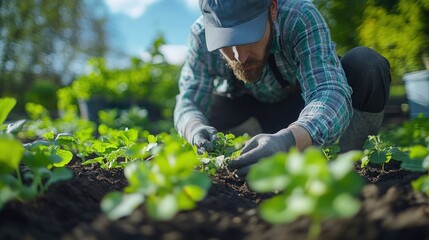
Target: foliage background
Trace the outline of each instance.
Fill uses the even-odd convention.
[[[78,0],[69,1],[31,0],[22,1],[0,0],[0,96],[9,96],[18,98],[18,108],[22,109],[24,101],[34,101],[39,102],[52,109],[55,105],[55,91],[58,86],[72,81],[82,69],[88,57],[93,56],[103,56],[108,50],[108,46],[105,28],[106,18],[106,12],[99,0],[92,1]],[[28,93],[24,97],[22,93]]]
[[[401,84],[401,76],[408,72],[422,70],[428,67],[424,65],[424,57],[428,58],[429,54],[429,0],[322,0],[313,0],[314,4],[318,7],[326,19],[331,29],[332,38],[337,42],[339,55],[344,54],[347,50],[360,45],[371,47],[378,51],[390,61],[392,69],[392,75],[394,80],[393,84]]]
[[[146,70],[145,84],[137,94],[141,98],[151,97],[150,102],[168,102],[167,106],[171,106],[174,99],[173,95],[177,90],[177,73],[180,66],[170,67],[161,56],[156,63],[152,62],[136,64],[134,56],[120,56],[117,49],[109,43],[106,28],[108,14],[101,0],[90,1],[82,0],[69,1],[33,0],[20,1],[0,0],[0,97],[13,97],[18,99],[17,105],[10,117],[17,118],[24,113],[25,102],[35,102],[43,105],[53,114],[57,113],[58,95],[65,96],[64,91],[57,95],[57,90],[73,86],[73,82],[79,79],[91,78],[94,69],[87,61],[95,58],[107,62],[107,58],[116,54],[121,57],[131,59],[129,67],[123,70],[114,69],[107,63],[105,72],[124,78]],[[313,0],[314,4],[319,8],[331,29],[332,38],[337,44],[338,55],[342,55],[352,48],[361,45],[373,48],[386,57],[391,63],[394,84],[401,85],[402,75],[408,72],[425,69],[424,58],[429,56],[429,0]],[[154,40],[152,49],[147,50],[154,56],[159,56],[159,47],[166,42],[161,37]],[[156,85],[165,85],[157,89],[157,94],[146,94]],[[124,92],[129,95],[135,93],[128,91]],[[168,96],[163,95],[167,91]]]

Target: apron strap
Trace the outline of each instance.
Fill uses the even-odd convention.
[[[268,62],[271,69],[278,83],[289,92],[294,92],[300,89],[299,86],[300,85],[291,85],[291,83],[283,78],[278,67],[276,63],[275,56],[274,54],[270,54],[270,55],[268,58]]]

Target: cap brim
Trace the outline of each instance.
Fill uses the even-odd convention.
[[[263,11],[263,12],[253,19],[247,22],[231,27],[223,28],[212,26],[206,23],[205,28],[206,39],[208,51],[213,51],[224,47],[242,45],[247,44],[254,43],[260,40],[263,36],[265,32],[266,27],[266,23],[268,19],[268,8]]]

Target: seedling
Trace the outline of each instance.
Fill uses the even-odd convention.
[[[60,143],[64,143],[70,141],[70,136],[67,134],[58,135],[54,140],[54,133],[46,134],[45,139],[23,145],[15,136],[24,125],[25,121],[20,121],[10,124],[6,127],[2,124],[16,103],[15,99],[0,99],[0,124],[1,128],[0,135],[0,171],[0,210],[8,202],[15,199],[22,201],[32,199],[44,193],[51,184],[59,181],[68,179],[72,177],[71,171],[63,167],[73,158],[72,153],[66,150],[60,149]]]
[[[129,184],[125,189],[123,193],[119,192],[111,192],[104,197],[101,204],[101,208],[107,215],[111,219],[118,219],[128,215],[134,211],[140,204],[145,204],[148,215],[152,218],[158,220],[167,220],[172,218],[179,210],[188,210],[194,208],[197,202],[205,197],[211,184],[210,178],[203,173],[194,170],[199,161],[194,151],[190,145],[183,142],[178,136],[168,135],[162,135],[162,143],[156,147],[158,153],[149,161],[138,161],[128,164],[125,168],[125,175]]]
[[[271,223],[277,223],[290,222],[295,220],[301,216],[309,216],[312,220],[312,224],[309,231],[309,237],[314,238],[318,236],[321,228],[322,221],[327,218],[341,218],[350,217],[357,213],[360,208],[360,202],[354,197],[360,192],[363,182],[359,175],[353,171],[355,162],[360,158],[361,152],[352,151],[338,156],[336,160],[328,162],[320,149],[310,148],[303,153],[299,153],[295,148],[288,153],[279,153],[271,157],[263,159],[252,166],[247,177],[249,185],[252,189],[260,193],[279,192],[281,193],[272,198],[265,201],[260,205],[259,210],[261,217],[265,220]]]
[[[132,128],[123,130],[118,130],[110,128],[103,124],[99,125],[99,130],[100,138],[93,140],[89,140],[86,144],[90,146],[86,150],[85,156],[86,155],[96,154],[96,157],[88,159],[83,162],[84,165],[91,164],[99,164],[101,168],[105,169],[116,168],[123,168],[130,162],[139,160],[143,160],[151,156],[152,156],[151,151],[157,144],[157,138],[153,135],[148,135],[146,138],[147,141],[143,141],[139,139],[138,130]]]
[[[241,149],[249,138],[249,135],[244,135],[237,137],[232,134],[225,134],[221,132],[217,132],[217,139],[213,142],[214,146],[214,150],[210,152],[206,152],[199,156],[200,162],[198,168],[207,173],[213,175],[220,169],[225,169],[229,160],[238,157],[241,153]]]
[[[392,146],[388,144],[383,140],[381,135],[374,136],[369,136],[368,140],[365,145],[364,156],[361,162],[361,166],[364,167],[370,162],[376,164],[382,165],[382,170],[384,170],[384,166],[392,160],[401,161],[401,168],[411,171],[425,171],[422,165],[423,158],[419,157],[420,148],[419,145],[411,147],[402,147],[400,148]]]

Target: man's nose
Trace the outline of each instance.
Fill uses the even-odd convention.
[[[243,47],[239,46],[233,46],[232,48],[234,56],[234,57],[238,62],[242,63],[246,62],[247,59],[249,55],[248,53]]]

